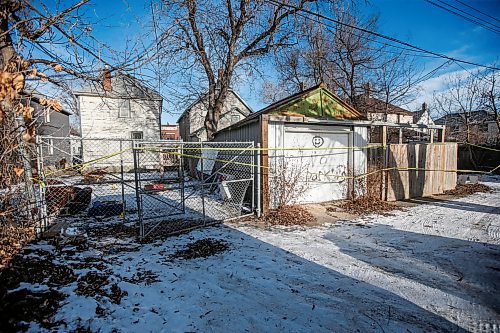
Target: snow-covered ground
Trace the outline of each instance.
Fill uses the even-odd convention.
[[[68,295],[54,319],[64,321],[55,330],[66,332],[78,327],[103,332],[240,332],[245,331],[262,332],[500,332],[500,183],[490,182],[493,193],[483,193],[461,198],[421,199],[427,203],[385,216],[373,215],[350,221],[342,221],[312,228],[258,228],[250,225],[234,224],[195,230],[190,233],[143,245],[111,236],[89,239],[90,249],[74,254],[71,259],[55,258],[56,262],[63,263],[83,261],[87,257],[99,258],[104,266],[74,270],[80,277],[92,270],[104,273],[127,294],[118,305],[105,297],[85,297],[76,294],[77,280],[59,289]],[[190,259],[172,258],[172,254],[193,242],[205,238],[223,240],[229,244],[228,250],[207,258]],[[149,281],[133,281],[142,272],[155,277]],[[36,246],[52,252],[57,250],[43,241]],[[40,325],[32,322],[30,331],[41,331]],[[47,288],[32,284],[29,288]],[[122,250],[125,244],[130,250]]]

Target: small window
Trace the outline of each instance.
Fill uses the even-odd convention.
[[[141,131],[133,131],[135,132],[131,132],[131,138],[134,140],[142,140],[143,138],[143,132]]]
[[[122,118],[130,118],[130,101],[128,100],[122,100],[120,101],[119,102],[119,117]]]

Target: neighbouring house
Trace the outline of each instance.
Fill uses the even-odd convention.
[[[46,106],[41,105],[40,100],[45,99],[50,99],[45,95],[35,90],[28,93],[31,95],[30,104],[33,109],[33,117],[36,121],[37,125],[36,135],[43,138],[40,146],[44,168],[51,167],[60,168],[71,162],[71,145],[68,139],[70,134],[70,119],[71,113],[63,108],[59,113]]]
[[[321,202],[351,197],[352,192],[359,193],[364,192],[364,186],[361,182],[356,184],[347,176],[367,173],[367,153],[365,148],[367,144],[367,128],[370,124],[363,115],[327,89],[324,85],[320,84],[281,100],[249,116],[237,123],[220,130],[215,134],[214,141],[254,142],[262,147],[261,163],[262,169],[262,206],[264,211],[290,202],[281,202],[281,198],[293,193],[291,202],[298,203]],[[335,154],[325,154],[325,149],[332,149]],[[352,146],[361,148],[349,149]]]
[[[462,142],[468,142],[476,144],[485,144],[489,145],[497,143],[499,133],[495,113],[482,110],[477,111],[469,112],[460,112],[448,114],[436,120],[435,123],[441,125],[446,125],[446,137],[447,141]]]
[[[428,126],[434,126],[435,124],[430,114],[426,103],[423,103],[420,111],[413,112],[380,99],[375,98],[370,95],[370,89],[368,84],[363,94],[357,96],[356,101],[357,109],[365,116],[367,120],[375,122],[384,122],[401,126],[406,126],[407,128],[402,127],[396,131],[389,131],[388,136],[388,142],[392,143],[414,141],[426,141],[430,140],[431,133],[436,134],[434,130],[426,128]],[[369,132],[369,142],[380,142],[380,138],[381,134],[380,127],[374,127]],[[420,128],[412,125],[421,125]]]
[[[89,85],[74,93],[77,98],[80,121],[80,130],[82,138],[82,153],[83,161],[87,162],[129,148],[133,146],[132,140],[159,140],[161,136],[160,123],[162,104],[162,98],[159,93],[136,78],[124,73],[118,73],[113,77],[106,69],[103,73],[104,80],[102,85],[97,84]],[[116,166],[120,161],[120,155],[100,161],[99,166]],[[134,159],[125,158],[129,161]]]
[[[208,96],[204,95],[191,104],[181,115],[177,121],[179,125],[180,135],[183,141],[188,142],[207,141],[207,135],[204,123],[207,112],[207,100]],[[226,101],[222,111],[218,125],[218,130],[221,130],[229,126],[238,122],[253,112],[250,107],[232,88],[228,93]]]
[[[165,125],[161,125],[161,139],[166,140],[179,140],[181,139],[180,135],[179,126],[178,124],[167,124]]]

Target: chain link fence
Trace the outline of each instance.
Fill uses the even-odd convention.
[[[257,209],[256,188],[258,153],[251,142],[222,143],[208,142],[189,143],[173,141],[148,141],[142,140],[39,137],[37,142],[38,154],[37,174],[35,180],[39,201],[40,228],[45,229],[57,221],[89,219],[106,222],[135,222],[141,239],[157,233],[168,235],[253,213]]]

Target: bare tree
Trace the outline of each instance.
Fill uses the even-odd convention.
[[[483,105],[486,110],[493,113],[498,132],[497,133],[496,144],[500,143],[500,112],[499,108],[500,100],[500,88],[498,84],[499,75],[497,71],[485,72],[483,79],[483,83],[485,83],[483,93]]]
[[[458,141],[470,142],[475,143],[483,141],[486,134],[481,127],[483,119],[477,119],[475,112],[484,109],[485,82],[480,71],[476,71],[472,73],[456,73],[448,78],[445,85],[446,87],[444,91],[434,96],[434,101],[440,114],[444,117],[447,127],[448,136]]]
[[[182,90],[187,90],[187,86],[197,85],[197,89],[205,86],[208,111],[205,120],[208,139],[216,132],[219,120],[229,89],[239,75],[250,75],[257,70],[256,61],[272,51],[276,52],[296,42],[296,14],[308,5],[319,2],[319,0],[287,0],[284,5],[279,2],[242,0],[238,1],[229,0],[225,1],[171,0],[163,0],[163,8],[161,17],[163,36],[162,52],[167,56],[165,61],[176,60],[171,64],[179,69],[173,76],[179,78],[177,85],[184,85]]]

